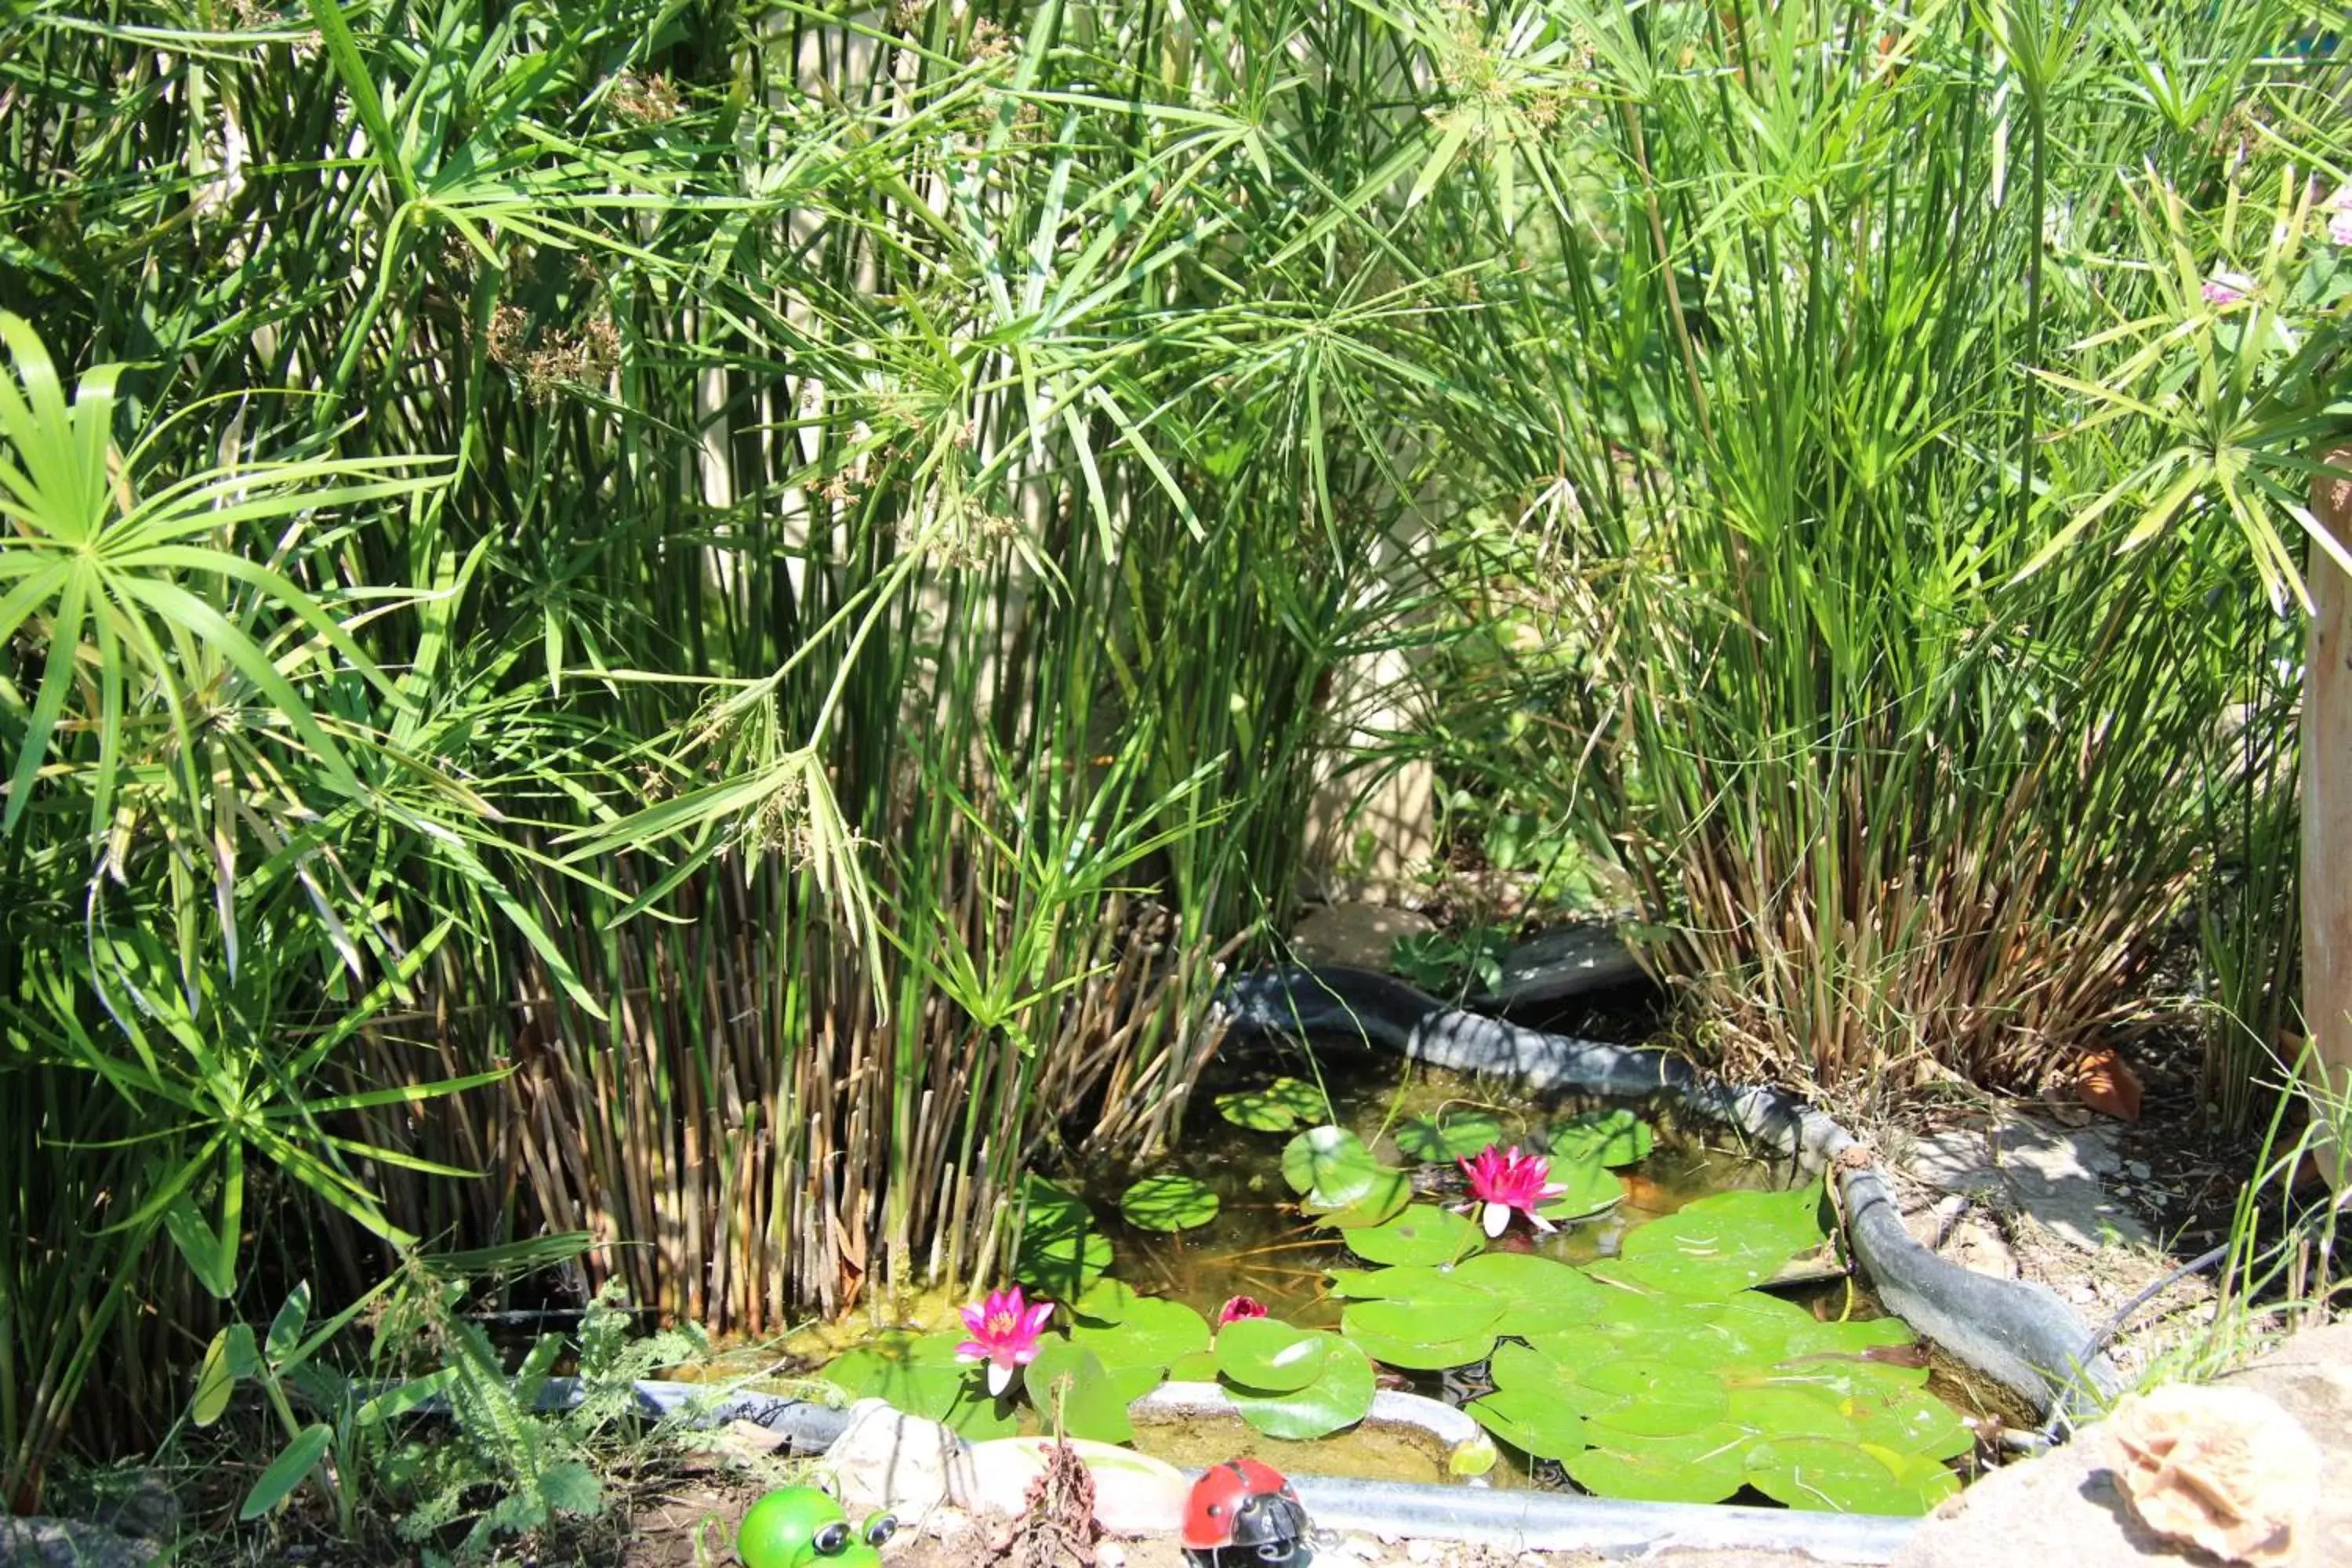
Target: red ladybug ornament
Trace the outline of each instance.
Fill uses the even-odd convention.
[[[1308,1531],[1306,1512],[1294,1489],[1276,1469],[1255,1458],[1238,1458],[1212,1467],[1191,1489],[1181,1534],[1181,1543],[1196,1562],[1217,1563],[1227,1552],[1273,1565],[1290,1564],[1299,1558]]]

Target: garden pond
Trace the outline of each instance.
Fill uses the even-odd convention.
[[[1775,1500],[1792,1507],[1879,1513],[1922,1513],[1956,1490],[1976,1434],[1962,1414],[2021,1417],[2013,1400],[1955,1373],[1835,1264],[1824,1184],[1706,1141],[1721,1129],[1679,1128],[1626,1106],[1504,1100],[1468,1079],[1388,1061],[1341,1076],[1246,1058],[1199,1097],[1184,1148],[1149,1169],[1092,1182],[1027,1182],[1013,1288],[967,1310],[964,1329],[883,1331],[832,1357],[822,1375],[845,1392],[943,1421],[972,1439],[1041,1430],[1055,1402],[1065,1430],[1193,1466],[1248,1451],[1299,1473],[1421,1480],[1484,1476],[1491,1485],[1569,1485],[1607,1498],[1696,1502]],[[1456,1404],[1486,1436],[1455,1444],[1365,1417],[1384,1385]],[[1129,1406],[1164,1383],[1220,1384],[1239,1418],[1157,1423]]]

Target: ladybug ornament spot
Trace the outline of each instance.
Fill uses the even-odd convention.
[[[1194,1568],[1301,1568],[1310,1553],[1307,1516],[1295,1490],[1276,1469],[1254,1458],[1238,1458],[1212,1467],[1191,1489],[1181,1534],[1182,1545]]]

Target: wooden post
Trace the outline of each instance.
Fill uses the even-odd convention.
[[[2313,1048],[2309,1064],[2319,1107],[2352,1103],[2352,580],[2324,549],[2311,549],[2307,579],[2314,605],[2309,634],[2303,715],[2301,910],[2304,938],[2304,1011],[2306,1034]],[[2352,543],[2352,476],[2319,475],[2313,481],[2312,510],[2317,521],[2338,540]],[[2324,1170],[2339,1191],[2352,1175],[2352,1128],[2340,1127],[2316,1146]],[[2336,469],[2352,469],[2352,444],[2324,453],[2320,461]]]

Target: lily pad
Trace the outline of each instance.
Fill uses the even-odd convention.
[[[1015,1258],[1014,1278],[1056,1301],[1076,1300],[1106,1271],[1113,1258],[1110,1242],[1101,1233],[1090,1209],[1073,1194],[1034,1176],[1025,1180],[1022,1194],[1026,1211],[1021,1243]]]
[[[1581,1418],[1555,1401],[1525,1390],[1499,1388],[1463,1406],[1489,1433],[1521,1451],[1538,1458],[1562,1460],[1588,1447]]]
[[[1324,1095],[1312,1085],[1292,1077],[1277,1078],[1263,1089],[1222,1094],[1215,1098],[1216,1110],[1226,1121],[1252,1131],[1282,1132],[1310,1122],[1325,1113]]]
[[[1213,1350],[1202,1350],[1178,1358],[1169,1368],[1168,1379],[1176,1382],[1215,1382],[1218,1376],[1216,1358]]]
[[[1286,1182],[1311,1205],[1327,1209],[1345,1208],[1371,1194],[1381,1170],[1362,1140],[1350,1131],[1326,1124],[1297,1134],[1285,1148],[1280,1166]]]
[[[1549,1145],[1554,1157],[1576,1163],[1593,1162],[1611,1168],[1633,1164],[1648,1156],[1654,1145],[1654,1134],[1650,1125],[1627,1109],[1590,1111],[1568,1119],[1553,1127]]]
[[[1235,1384],[1227,1388],[1238,1412],[1255,1429],[1273,1438],[1307,1442],[1360,1422],[1370,1409],[1376,1387],[1374,1368],[1362,1352],[1333,1333],[1318,1332],[1322,1352],[1316,1378],[1305,1386],[1286,1393]],[[1240,1324],[1230,1325],[1219,1335],[1221,1351],[1226,1334]]]
[[[1659,1502],[1715,1503],[1727,1500],[1744,1485],[1748,1435],[1734,1426],[1717,1423],[1687,1433],[1661,1436],[1608,1436],[1601,1445],[1565,1458],[1564,1468],[1578,1485],[1601,1497]]]
[[[1693,1203],[1673,1215],[1631,1230],[1625,1239],[1620,1258],[1592,1269],[1596,1275],[1633,1285],[1690,1297],[1727,1297],[1769,1279],[1790,1257],[1819,1245],[1824,1237],[1819,1218],[1820,1191],[1808,1186],[1780,1193],[1744,1191],[1715,1194]]]
[[[1090,1349],[1070,1340],[1053,1337],[1041,1342],[1036,1359],[1023,1370],[1023,1384],[1030,1401],[1050,1422],[1057,1404],[1063,1426],[1073,1436],[1114,1444],[1129,1441],[1134,1436],[1127,1407],[1159,1383],[1158,1368],[1128,1369],[1124,1374],[1107,1369]]]
[[[1453,1303],[1483,1302],[1493,1294],[1470,1279],[1465,1270],[1469,1261],[1452,1268],[1418,1265],[1406,1265],[1366,1270],[1336,1268],[1328,1271],[1332,1294],[1351,1300],[1390,1300],[1412,1302],[1420,1307],[1435,1308]],[[1561,1265],[1553,1265],[1568,1275],[1576,1272]]]
[[[1812,1387],[1769,1383],[1749,1386],[1734,1385],[1729,1392],[1729,1422],[1758,1437],[1812,1436],[1851,1439],[1854,1435],[1854,1422],[1834,1395]]]
[[[1217,1332],[1215,1349],[1220,1377],[1263,1394],[1285,1394],[1304,1388],[1317,1379],[1328,1344],[1336,1342],[1333,1336],[1316,1331],[1300,1330],[1273,1318],[1242,1320],[1223,1325]]]
[[[1141,1298],[1124,1281],[1106,1277],[1096,1280],[1068,1304],[1072,1316],[1080,1321],[1100,1324],[1114,1324],[1122,1321],[1132,1307]]]
[[[1576,1377],[1581,1388],[1612,1397],[1589,1413],[1590,1423],[1640,1436],[1670,1436],[1688,1433],[1722,1421],[1728,1410],[1728,1391],[1715,1372],[1652,1357],[1636,1357],[1582,1368]]]
[[[1885,1462],[1855,1443],[1818,1436],[1791,1436],[1761,1440],[1749,1447],[1745,1464],[1747,1483],[1791,1508],[1855,1513],[1909,1514],[1924,1512],[1917,1479],[1906,1479]]]
[[[1216,1216],[1219,1207],[1219,1196],[1211,1187],[1197,1180],[1171,1172],[1142,1178],[1129,1187],[1120,1199],[1121,1215],[1130,1223],[1143,1228],[1160,1231],[1177,1231],[1204,1226]]]
[[[1435,1313],[1415,1303],[1385,1300],[1351,1301],[1344,1310],[1342,1334],[1375,1360],[1406,1370],[1440,1370],[1466,1365],[1486,1359],[1496,1347],[1495,1324],[1504,1315],[1501,1302],[1490,1300],[1484,1307],[1464,1303]]]
[[[1539,1207],[1538,1214],[1548,1219],[1556,1221],[1583,1218],[1608,1209],[1623,1198],[1623,1184],[1597,1159],[1580,1162],[1552,1162],[1549,1180],[1567,1189]]]
[[[1207,1350],[1211,1340],[1210,1327],[1202,1315],[1182,1303],[1158,1298],[1137,1297],[1117,1324],[1081,1325],[1072,1331],[1071,1340],[1092,1350],[1108,1369],[1143,1367],[1152,1369],[1155,1383],[1159,1373],[1192,1352]]]
[[[1443,1117],[1424,1117],[1411,1119],[1400,1126],[1396,1134],[1399,1150],[1410,1159],[1425,1163],[1444,1162],[1475,1155],[1504,1137],[1501,1121],[1485,1110],[1454,1111]]]
[[[1465,1216],[1433,1205],[1413,1205],[1383,1224],[1348,1230],[1344,1238],[1350,1251],[1370,1262],[1392,1265],[1433,1265],[1450,1263],[1479,1249],[1483,1245],[1478,1228]]]
[[[1921,1388],[1888,1388],[1882,1399],[1865,1395],[1847,1400],[1853,1417],[1849,1435],[1857,1442],[1900,1457],[1938,1462],[1960,1457],[1973,1449],[1974,1436],[1953,1409]]]
[[[826,1366],[822,1375],[855,1398],[878,1398],[908,1414],[942,1422],[965,1436],[979,1437],[1010,1435],[1017,1426],[1009,1402],[990,1396],[978,1365],[958,1360],[955,1348],[964,1336],[950,1331],[923,1335],[890,1332],[843,1353]]]
[[[1406,1209],[1412,1196],[1409,1173],[1383,1166],[1375,1168],[1371,1185],[1363,1195],[1344,1205],[1321,1205],[1312,1195],[1302,1202],[1301,1209],[1317,1216],[1318,1225],[1347,1230],[1382,1224]]]

